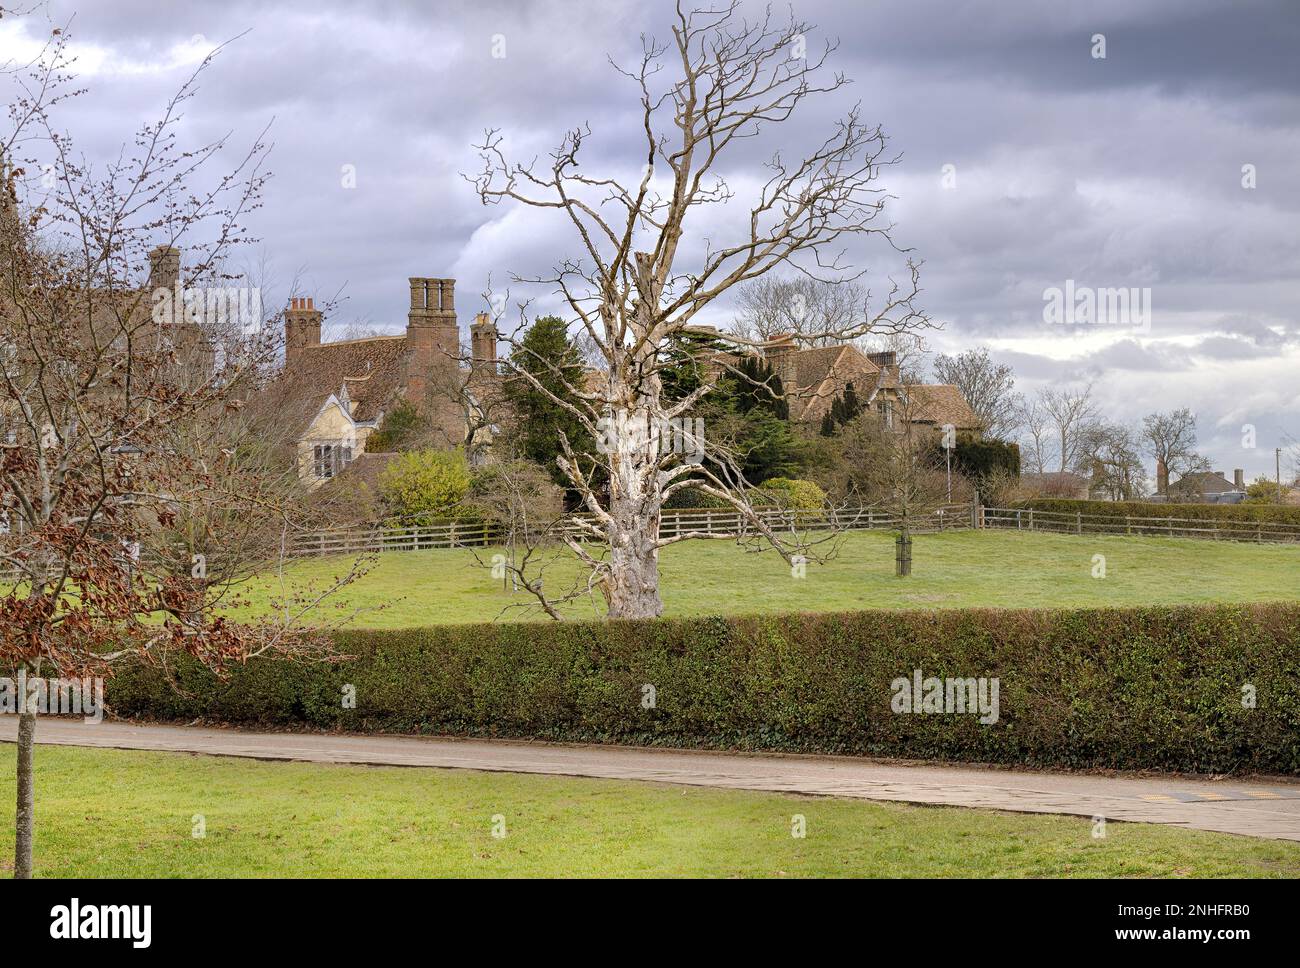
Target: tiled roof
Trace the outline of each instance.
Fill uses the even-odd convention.
[[[1193,492],[1198,493],[1222,493],[1236,490],[1235,485],[1218,472],[1208,471],[1190,473],[1169,485],[1171,490],[1181,493]]]
[[[352,418],[362,423],[377,419],[404,390],[408,338],[404,336],[383,336],[326,343],[301,348],[282,373],[279,390],[285,406],[294,419],[305,427],[314,418],[331,394],[337,394],[345,387],[352,406]]]
[[[303,348],[288,376],[304,393],[322,402],[346,384],[353,407],[353,417],[359,421],[373,420],[389,405],[403,387],[408,339],[404,336],[384,336],[327,343]]]
[[[949,424],[958,429],[977,429],[981,424],[957,386],[945,384],[919,384],[904,387],[912,402],[912,412],[907,416],[914,422],[932,423],[937,426]]]
[[[819,421],[830,408],[835,398],[842,394],[851,381],[859,399],[865,402],[874,390],[882,369],[851,345],[842,344],[791,351],[790,362],[781,368],[792,374],[794,386],[786,385],[785,389],[790,396],[790,415],[793,420]]]

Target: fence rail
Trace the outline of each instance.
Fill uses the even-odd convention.
[[[325,530],[297,535],[291,540],[290,553],[296,556],[309,556],[481,546],[504,540],[503,531],[495,525],[448,522],[429,526],[348,528]],[[900,517],[878,509],[854,508],[831,512],[764,509],[756,513],[766,527],[780,532],[885,529],[897,529]],[[694,534],[720,536],[756,534],[756,526],[738,511],[718,508],[664,511],[660,518],[660,537],[669,538]],[[920,533],[967,529],[975,527],[977,510],[968,505],[951,505],[912,519],[911,531]],[[591,514],[575,515],[591,521]],[[574,535],[583,533],[575,527]]]
[[[957,503],[911,519],[910,530],[916,534],[980,528],[1071,534],[1112,534],[1177,537],[1262,543],[1300,543],[1300,525],[1280,522],[1103,515],[1091,515],[1080,512],[1052,512],[1023,508],[996,508]],[[427,526],[338,528],[299,534],[290,539],[289,554],[298,557],[486,546],[504,540],[501,528],[485,523],[446,522]],[[901,524],[899,516],[876,508],[849,508],[832,512],[762,509],[756,513],[768,528],[782,533],[839,530],[897,530]],[[663,511],[660,523],[660,537],[755,535],[754,524],[735,510],[718,508]],[[0,581],[17,580],[17,574],[0,566]]]
[[[979,527],[1078,534],[1114,534],[1180,537],[1260,543],[1300,543],[1300,525],[1282,522],[1244,521],[1212,518],[1199,519],[1126,515],[1091,515],[1080,512],[1050,512],[1032,509],[982,508]]]

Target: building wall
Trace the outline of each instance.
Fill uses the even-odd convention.
[[[333,401],[314,420],[298,443],[297,448],[298,475],[309,488],[319,487],[325,481],[314,474],[315,456],[315,446],[323,444],[337,445],[341,444],[350,445],[353,457],[364,451],[366,441],[374,428],[367,426],[358,426],[345,414],[341,406]]]

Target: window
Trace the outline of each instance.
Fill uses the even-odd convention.
[[[334,477],[346,467],[351,462],[353,457],[351,444],[346,443],[316,444],[313,449],[314,467],[314,476],[321,479],[328,479]]]

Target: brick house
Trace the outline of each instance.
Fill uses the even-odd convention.
[[[452,448],[464,441],[467,427],[463,411],[456,404],[456,395],[496,375],[497,331],[484,312],[470,325],[470,367],[463,367],[460,331],[454,304],[454,279],[411,277],[409,281],[409,306],[405,334],[321,343],[322,314],[311,297],[295,298],[285,314],[285,362],[281,382],[296,425],[295,444],[299,476],[308,487],[316,487],[339,474],[364,452],[368,437],[381,425],[386,412],[402,399],[416,404],[430,420],[438,445]]]

